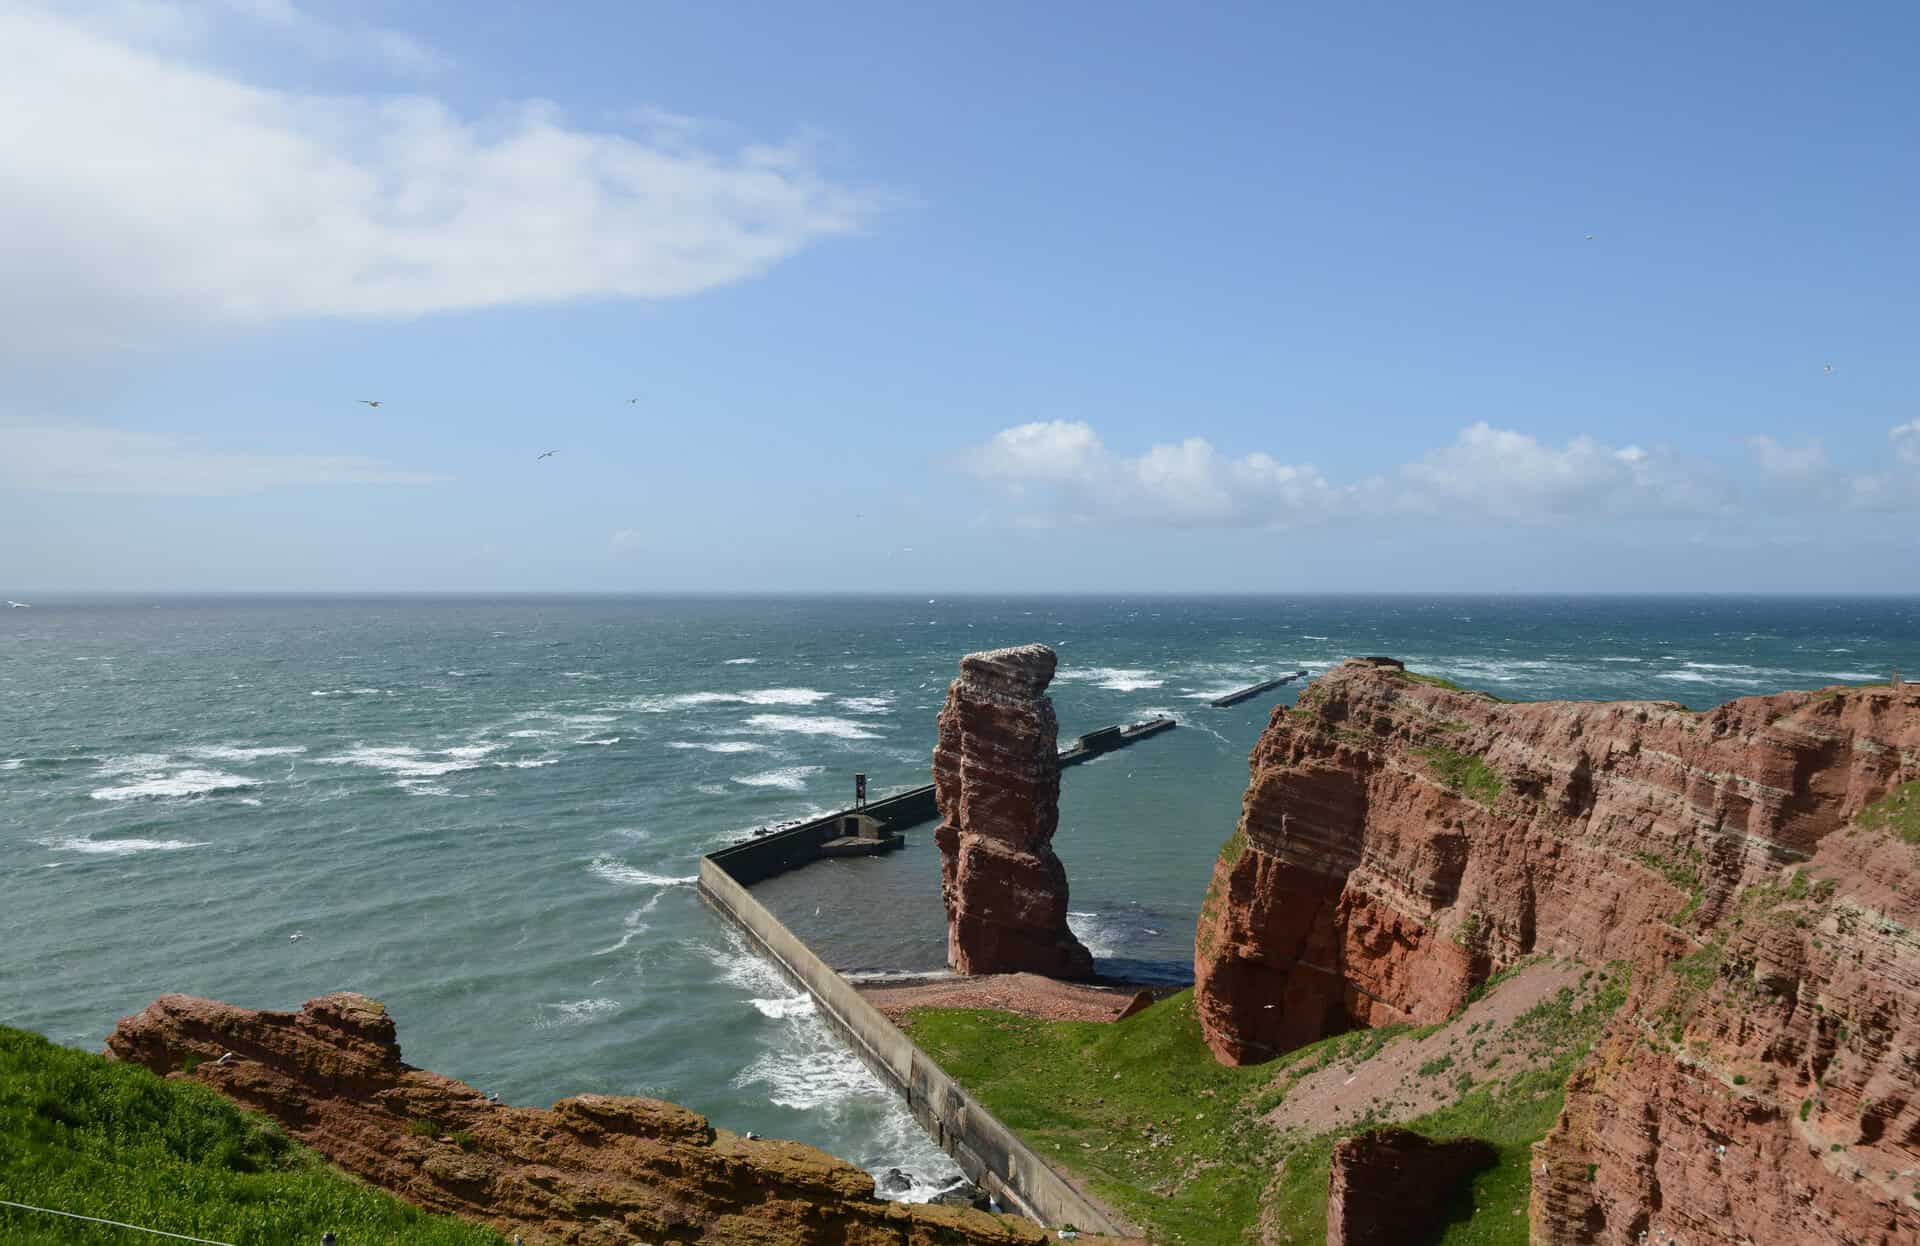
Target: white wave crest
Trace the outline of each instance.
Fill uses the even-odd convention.
[[[508,738],[540,738],[549,737],[559,734],[555,731],[546,729],[523,729],[507,732]]]
[[[57,838],[35,841],[51,850],[101,856],[121,856],[154,851],[176,851],[205,846],[205,841],[134,839],[97,840],[86,837]]]
[[[624,864],[609,857],[594,858],[589,868],[590,873],[606,881],[622,885],[667,887],[693,884],[698,881],[698,876],[667,876]]]
[[[751,729],[766,732],[829,736],[842,739],[859,740],[880,738],[878,734],[853,721],[841,718],[770,714],[750,716],[746,724]]]
[[[1096,667],[1092,668],[1077,668],[1063,671],[1056,677],[1064,681],[1081,681],[1090,682],[1101,688],[1119,691],[1134,691],[1161,687],[1165,681],[1155,676],[1151,670],[1140,668],[1117,668]]]
[[[237,762],[242,762],[258,758],[304,754],[308,750],[303,746],[204,746],[187,749],[190,755],[207,760]]]
[[[882,714],[891,712],[892,698],[880,696],[852,696],[839,698],[838,704],[849,711],[866,714]]]
[[[580,746],[610,746],[620,742],[621,737],[614,736],[598,738],[587,737],[576,739],[573,743]]]
[[[374,746],[356,744],[341,754],[317,759],[319,764],[356,766],[409,778],[429,778],[478,767],[486,755],[498,749],[498,745],[486,744],[457,747],[441,750],[425,750],[411,746]]]
[[[11,758],[9,759],[0,760],[0,771],[9,771],[19,769],[24,763],[24,758]]]
[[[698,750],[718,754],[733,754],[763,751],[766,746],[757,742],[745,741],[722,741],[704,742],[672,741],[668,747],[678,750]]]
[[[560,759],[556,758],[536,758],[494,762],[490,764],[497,768],[525,769],[546,767],[558,764]]]
[[[786,767],[750,775],[732,777],[732,782],[751,787],[775,787],[792,791],[803,791],[806,787],[808,778],[822,772],[825,767],[801,765]]]
[[[119,786],[94,789],[90,794],[93,799],[107,801],[180,798],[199,796],[217,792],[243,790],[257,785],[245,777],[214,770],[200,769],[186,769],[169,773],[162,771],[149,773],[133,782]]]
[[[172,764],[171,755],[152,753],[110,756],[102,760],[96,768],[96,775],[107,777],[125,774],[154,772]]]
[[[770,1019],[780,1020],[813,1014],[816,1010],[812,999],[804,995],[789,997],[765,998],[753,998],[749,1002],[761,1015]]]
[[[760,660],[756,657],[742,657],[725,660],[723,664],[730,665],[748,665],[755,664]]]
[[[380,695],[387,694],[388,690],[376,688],[363,688],[332,689],[314,690],[310,692],[310,696],[317,697],[350,696]]]
[[[620,1012],[623,1006],[618,1000],[600,997],[539,1005],[542,1013],[536,1021],[536,1027],[544,1029],[587,1023]]]

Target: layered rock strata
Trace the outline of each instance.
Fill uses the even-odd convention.
[[[959,974],[1031,972],[1054,977],[1086,977],[1092,973],[1092,956],[1067,927],[1068,886],[1065,871],[1050,845],[1058,823],[1057,721],[1046,688],[1055,672],[1056,654],[1041,644],[966,655],[939,716],[933,767],[936,801],[942,819],[935,836],[942,853],[943,894],[949,922],[949,962]]]
[[[340,1167],[425,1208],[482,1221],[529,1243],[607,1246],[639,1242],[753,1243],[757,1246],[930,1246],[934,1243],[1035,1246],[1047,1236],[1038,1226],[959,1207],[910,1205],[878,1200],[871,1174],[800,1143],[751,1139],[713,1128],[705,1118],[680,1106],[649,1099],[589,1094],[561,1100],[550,1110],[504,1106],[461,1082],[403,1064],[393,1021],[379,1003],[357,994],[334,994],[308,1002],[298,1013],[256,1011],[187,996],[163,996],[138,1015],[123,1019],[107,1043],[111,1054],[166,1075],[191,1077],[268,1116]]]
[[[1920,688],[1897,684],[1745,698],[1702,713],[1668,702],[1507,704],[1373,659],[1347,663],[1309,686],[1294,709],[1277,710],[1254,752],[1242,821],[1218,860],[1196,937],[1196,1006],[1210,1047],[1227,1063],[1251,1063],[1346,1026],[1443,1020],[1489,975],[1534,951],[1631,964],[1635,989],[1573,1081],[1559,1126],[1538,1146],[1531,1190],[1534,1240],[1553,1243],[1741,1243],[1920,1241],[1920,851],[1884,813],[1920,780]]]
[[[1401,1129],[1387,1127],[1336,1141],[1330,1156],[1326,1246],[1396,1246],[1432,1238],[1467,1176],[1496,1163],[1499,1151],[1489,1143],[1475,1139],[1435,1140]]]

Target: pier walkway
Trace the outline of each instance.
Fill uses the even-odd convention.
[[[1289,674],[1269,679],[1241,689],[1236,690],[1210,700],[1209,705],[1215,708],[1225,708],[1238,704],[1262,693],[1285,685],[1308,675],[1308,670],[1301,669]]]

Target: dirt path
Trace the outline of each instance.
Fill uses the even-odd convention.
[[[1464,1078],[1469,1085],[1507,1077],[1552,1062],[1554,1048],[1511,1037],[1508,1032],[1515,1019],[1571,986],[1582,1004],[1605,986],[1598,971],[1581,983],[1589,968],[1574,961],[1542,961],[1525,968],[1435,1032],[1420,1040],[1392,1042],[1371,1059],[1355,1064],[1336,1061],[1301,1078],[1287,1090],[1284,1100],[1264,1118],[1274,1128],[1316,1133],[1354,1121],[1373,1111],[1383,1123],[1407,1121],[1458,1101]]]
[[[1116,1020],[1135,998],[1139,988],[1115,985],[1102,986],[1062,982],[1034,974],[1018,973],[960,978],[943,978],[859,986],[861,994],[890,1019],[898,1022],[906,1010],[920,1007],[997,1009],[1045,1020],[1070,1020],[1104,1022]]]

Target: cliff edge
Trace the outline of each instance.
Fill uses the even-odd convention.
[[[799,1143],[752,1139],[713,1128],[705,1118],[683,1107],[650,1099],[589,1094],[563,1099],[548,1110],[501,1105],[464,1083],[403,1064],[392,1019],[380,1004],[362,995],[336,994],[309,1001],[298,1013],[258,1011],[181,995],[164,996],[119,1024],[107,1043],[111,1055],[166,1075],[191,1077],[276,1120],[288,1133],[352,1174],[430,1210],[482,1221],[528,1242],[590,1246],[669,1241],[792,1246],[857,1243],[867,1246],[1034,1246],[1048,1237],[1038,1226],[965,1208],[903,1204],[876,1199],[873,1177],[856,1166]]]
[[[1633,991],[1572,1081],[1558,1126],[1536,1147],[1531,1206],[1534,1240],[1553,1243],[1722,1242],[1909,1242],[1920,1238],[1920,821],[1920,688],[1897,684],[1745,698],[1702,713],[1668,702],[1508,704],[1375,658],[1332,670],[1274,715],[1252,755],[1242,820],[1218,860],[1196,935],[1196,1007],[1208,1045],[1224,1063],[1253,1063],[1347,1027],[1445,1020],[1491,975],[1535,951],[1633,966]]]

